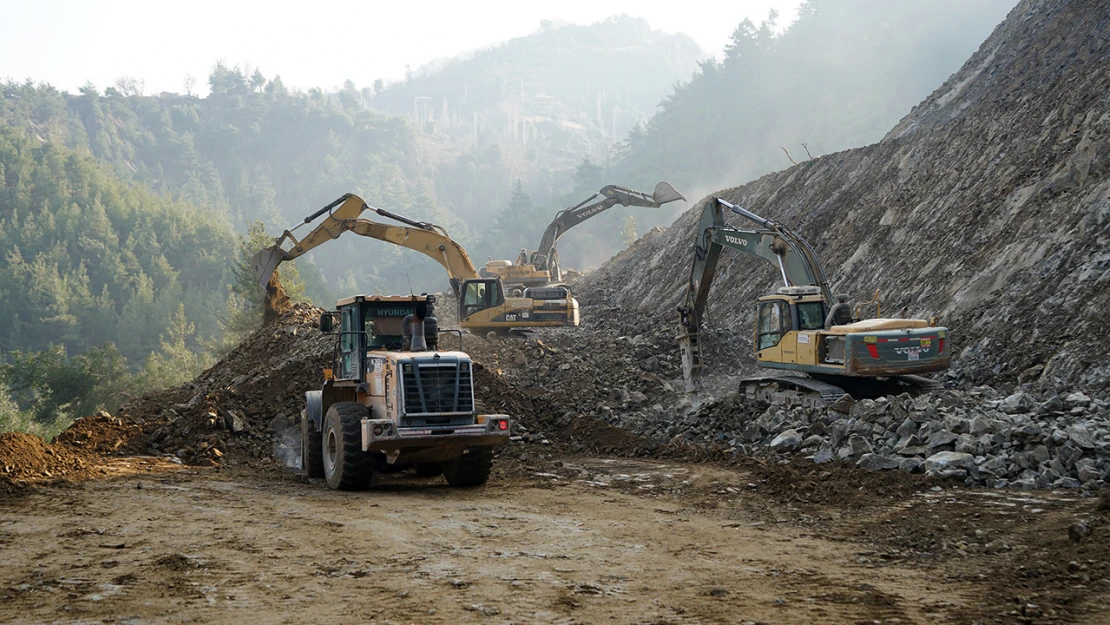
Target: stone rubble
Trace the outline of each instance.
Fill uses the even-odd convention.
[[[1080,392],[1039,394],[1021,389],[1004,396],[991,387],[981,386],[967,390],[947,389],[915,397],[908,394],[855,401],[844,398],[835,409],[791,405],[782,400],[769,404],[734,394],[672,419],[653,419],[644,413],[617,417],[612,422],[648,438],[721,447],[735,454],[799,454],[818,463],[842,461],[873,470],[896,470],[957,479],[969,485],[1021,488],[1081,488],[1092,493],[1110,481],[1110,402]],[[839,411],[845,402],[852,405],[847,413]]]

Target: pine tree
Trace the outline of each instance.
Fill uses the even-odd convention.
[[[636,223],[635,216],[630,214],[624,221],[621,233],[622,240],[625,246],[629,246],[638,239],[637,227]]]

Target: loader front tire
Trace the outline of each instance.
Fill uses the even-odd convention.
[[[369,409],[362,405],[352,402],[340,402],[332,405],[325,416],[321,440],[324,475],[330,488],[342,490],[363,490],[369,487],[373,476],[373,457],[362,449],[361,428],[361,420],[369,416]]]
[[[447,482],[453,486],[474,486],[483,484],[487,482],[491,472],[493,459],[493,451],[491,447],[474,447],[466,450],[458,459],[442,463],[443,474]]]

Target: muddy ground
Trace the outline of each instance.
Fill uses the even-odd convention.
[[[869,474],[848,469],[683,462],[562,455],[522,464],[509,447],[486,488],[452,489],[440,479],[378,474],[372,491],[346,494],[277,470],[190,467],[152,458],[108,459],[99,480],[31,485],[0,498],[0,620],[6,623],[74,622],[337,623],[994,623],[1107,623],[1109,522],[1097,499],[1054,494],[964,489],[901,476],[884,486]],[[824,481],[836,497],[817,497]]]

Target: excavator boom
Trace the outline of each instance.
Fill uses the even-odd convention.
[[[284,232],[274,245],[255,254],[250,263],[260,285],[264,288],[280,262],[293,260],[324,243],[337,238],[344,232],[350,231],[360,235],[385,241],[420,252],[435,260],[445,268],[457,295],[458,283],[463,280],[479,278],[478,273],[465,250],[438,226],[424,222],[413,221],[380,208],[369,207],[359,196],[347,194],[304,219],[301,226],[330,211],[328,218],[302,239],[297,240],[290,229]],[[398,226],[357,218],[367,210],[409,225]],[[288,248],[282,246],[287,242],[291,243]]]
[[[697,347],[697,334],[710,290],[721,250],[727,247],[769,262],[778,267],[786,286],[814,286],[819,288],[826,301],[831,303],[833,299],[821,265],[810,245],[798,235],[781,224],[761,217],[715,196],[704,205],[694,249],[694,258],[688,283],[686,303],[678,309],[682,315],[680,337],[687,390],[694,393],[701,365],[700,352]],[[727,226],[724,212],[725,208],[754,222],[764,229],[755,231],[738,229]]]
[[[550,255],[560,237],[569,229],[617,205],[655,208],[672,201],[686,198],[667,182],[659,182],[652,195],[616,185],[607,185],[592,196],[572,207],[560,211],[542,235],[540,244],[535,253],[546,257]]]
[[[538,248],[530,252],[523,250],[516,266],[505,261],[492,261],[484,268],[488,274],[499,275],[509,283],[529,285],[540,285],[562,280],[556,245],[560,237],[570,229],[595,216],[617,205],[655,208],[672,201],[686,198],[667,182],[659,182],[651,195],[616,185],[608,185],[578,204],[560,211],[544,231]]]

